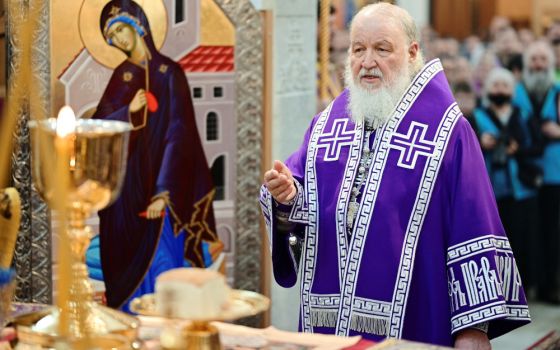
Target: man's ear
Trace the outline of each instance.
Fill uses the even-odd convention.
[[[410,62],[414,61],[417,57],[419,50],[419,44],[415,41],[413,41],[410,45],[408,49],[409,58],[409,62]]]

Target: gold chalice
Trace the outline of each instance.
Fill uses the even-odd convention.
[[[125,174],[128,148],[128,141],[131,128],[128,123],[117,121],[95,120],[70,120],[74,123],[64,135],[57,134],[57,119],[52,118],[46,120],[29,122],[32,133],[32,173],[35,186],[52,209],[63,203],[62,212],[67,213],[62,221],[67,223],[67,234],[72,257],[70,285],[67,308],[68,336],[73,339],[80,339],[96,335],[111,333],[123,334],[131,339],[135,337],[139,323],[136,318],[100,305],[93,301],[92,288],[88,280],[88,272],[85,263],[85,254],[93,232],[84,222],[93,213],[109,205],[119,194]],[[59,310],[55,307],[55,311],[44,317],[29,328],[33,332],[54,335],[58,334]],[[57,176],[53,176],[55,164],[64,164],[58,170]],[[65,190],[60,191],[60,181],[66,181]],[[64,193],[64,198],[59,199],[60,193]]]

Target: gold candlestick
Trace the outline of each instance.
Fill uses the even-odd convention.
[[[86,120],[76,120],[74,126],[64,135],[57,134],[57,119],[29,122],[32,133],[32,170],[35,186],[52,209],[61,205],[57,198],[60,193],[64,193],[62,212],[67,213],[62,219],[64,227],[61,234],[67,234],[67,241],[70,257],[59,257],[70,261],[68,266],[61,266],[59,293],[63,298],[59,303],[60,308],[40,320],[29,329],[34,332],[55,335],[64,335],[64,330],[59,331],[59,323],[68,324],[68,336],[77,339],[85,338],[100,334],[115,333],[127,335],[131,339],[136,336],[138,321],[133,317],[97,304],[93,300],[91,287],[85,262],[85,255],[92,233],[91,228],[85,225],[85,221],[92,213],[105,207],[115,200],[120,191],[126,168],[128,139],[131,128],[128,123],[116,121]],[[53,155],[57,166],[56,178],[51,175],[52,165],[44,161],[45,154]]]

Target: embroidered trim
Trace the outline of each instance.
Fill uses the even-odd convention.
[[[305,191],[303,187],[299,182],[300,181],[295,180],[294,183],[297,190],[297,194],[294,198],[294,203],[291,210],[289,218],[290,221],[296,223],[308,224],[308,211],[309,213],[307,202],[305,196]]]
[[[340,294],[316,294],[310,293],[310,306],[314,308],[333,308],[337,311],[340,304]]]
[[[339,267],[339,281],[340,289],[342,289],[342,283],[344,279],[344,272],[347,261],[348,251],[347,228],[347,212],[350,200],[353,182],[357,172],[363,145],[362,139],[364,130],[364,123],[358,123],[356,126],[354,141],[349,153],[349,157],[344,170],[345,177],[343,179],[339,195],[336,213],[336,220],[337,224],[336,228],[337,234],[338,255]]]
[[[317,246],[318,234],[317,226],[319,221],[319,208],[316,175],[316,170],[314,166],[317,155],[317,141],[325,126],[329,114],[330,114],[334,101],[322,112],[314,127],[309,142],[309,148],[307,153],[306,166],[305,185],[308,203],[308,224],[306,232],[305,247],[304,246],[303,274],[301,282],[301,313],[302,327],[305,332],[313,333],[313,329],[311,323],[310,307],[309,303],[310,293],[314,280],[315,269],[317,254],[316,250]]]
[[[355,331],[377,335],[385,335],[388,329],[391,304],[387,302],[358,297],[354,298],[353,313],[350,320],[350,329]],[[337,323],[339,307],[341,298],[339,294],[310,294],[311,318],[311,325],[314,327],[324,327],[335,328]]]
[[[447,257],[447,265],[450,265],[456,262],[490,250],[499,250],[507,252],[511,252],[510,244],[507,238],[493,235],[487,235],[485,236],[479,237],[453,246],[448,248]]]
[[[287,227],[287,223],[282,221],[277,215],[279,214],[277,210],[275,213],[273,209],[275,201],[272,196],[268,190],[265,185],[262,185],[260,191],[260,202],[261,208],[265,223],[269,246],[270,253],[272,254],[273,246],[273,238],[274,222],[278,221],[278,225],[283,225]],[[295,271],[297,274],[299,262],[294,255],[292,248],[293,247],[289,247],[289,251],[290,257]]]
[[[357,269],[360,265],[366,236],[368,231],[372,213],[375,205],[379,187],[389,152],[389,140],[391,136],[398,127],[406,114],[429,81],[439,72],[443,69],[439,60],[433,60],[417,75],[397,105],[390,120],[376,133],[376,138],[372,150],[376,155],[368,177],[367,187],[363,192],[368,194],[363,198],[353,231],[350,247],[350,257],[346,264],[342,292],[345,299],[341,304],[339,321],[337,325],[336,335],[347,336],[349,330],[353,301],[357,278]]]
[[[359,297],[355,297],[353,306],[354,310],[363,313],[370,315],[381,316],[386,316],[386,317],[390,316],[392,306],[390,302],[387,302],[369,299]]]
[[[272,235],[273,229],[272,220],[273,206],[272,197],[270,193],[267,189],[265,185],[262,185],[260,191],[260,200],[261,208],[265,223],[269,244],[270,252],[272,253],[273,244]]]
[[[506,306],[504,301],[500,301],[495,303],[483,306],[455,316],[451,318],[452,329],[451,330],[452,334],[453,334],[460,330],[471,327],[472,325],[502,317],[506,315],[508,319],[515,320],[530,320],[530,316],[528,307],[524,305],[516,306]]]
[[[336,334],[340,336],[347,336],[350,326],[352,308],[358,272],[366,236],[377,195],[379,186],[385,166],[387,154],[387,147],[380,141],[379,134],[384,135],[387,126],[383,126],[376,136],[372,150],[375,154],[375,158],[367,178],[365,193],[370,194],[363,197],[355,223],[350,243],[350,255],[343,272],[342,292],[343,300],[340,306],[340,317],[337,326]]]
[[[449,292],[452,315],[452,329],[461,329],[472,323],[480,322],[480,317],[505,316],[510,319],[526,320],[530,318],[526,305],[518,305],[519,302],[524,300],[521,284],[521,278],[507,238],[493,235],[486,235],[453,246],[448,249],[447,259]],[[502,305],[506,311],[498,313],[497,305]],[[474,308],[462,312],[467,307]]]
[[[508,313],[508,319],[515,320],[530,320],[530,314],[528,306],[524,305],[506,305],[507,315]]]
[[[376,300],[359,297],[355,297],[353,307],[354,310],[364,314],[389,317],[391,310],[391,303],[383,301]],[[318,294],[310,293],[310,307],[318,309],[332,309],[338,311],[341,299],[339,294]]]
[[[461,113],[455,101],[447,109],[438,127],[435,138],[436,148],[432,156],[428,160],[424,169],[419,189],[405,235],[393,298],[393,306],[391,318],[391,325],[389,333],[391,337],[401,338],[405,312],[413,269],[416,249],[426,213],[429,207],[430,200],[443,157],[447,148],[451,133]]]

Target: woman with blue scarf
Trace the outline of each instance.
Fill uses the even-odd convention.
[[[524,284],[529,295],[534,294],[537,283],[537,273],[534,269],[536,256],[536,244],[539,238],[538,224],[539,220],[537,190],[542,182],[542,173],[537,162],[538,157],[542,154],[542,145],[538,123],[534,118],[525,114],[511,103],[515,82],[513,74],[504,68],[494,68],[487,77],[484,87],[483,106],[475,109],[475,118],[480,134],[480,140],[487,168],[499,209],[501,219],[515,254]]]

